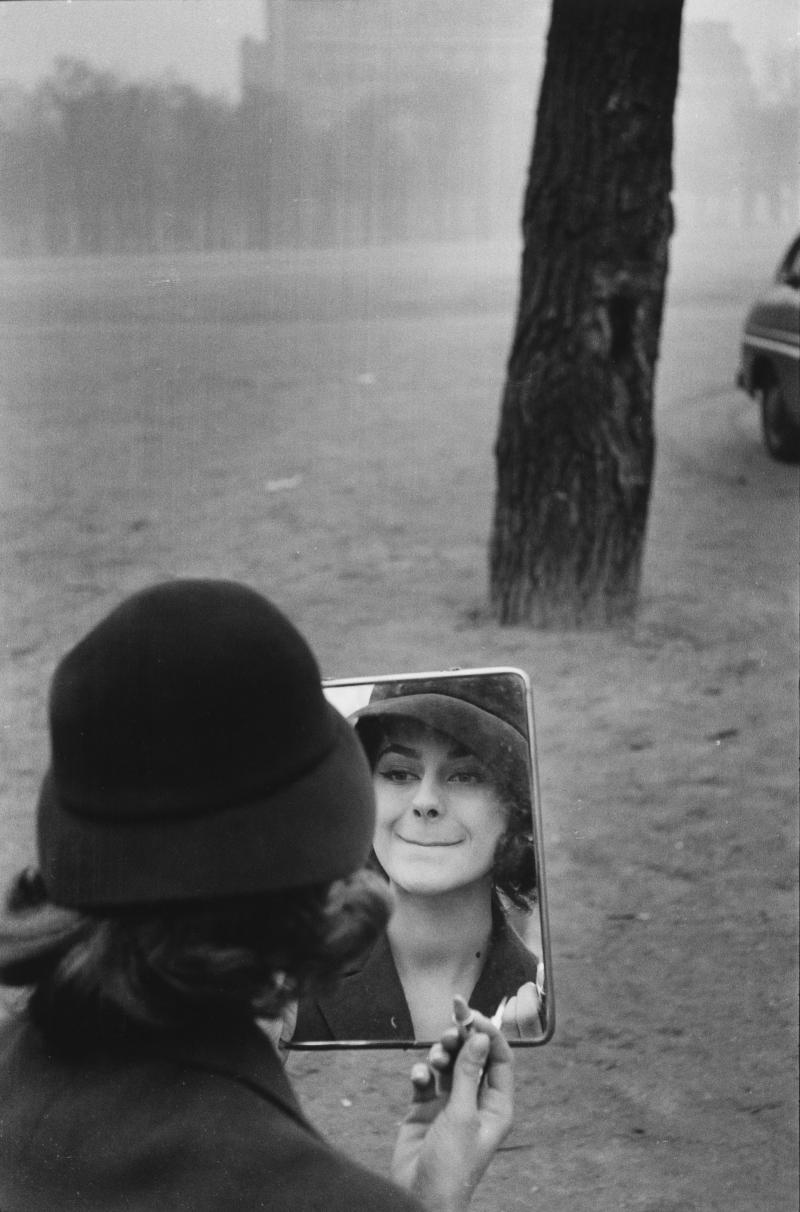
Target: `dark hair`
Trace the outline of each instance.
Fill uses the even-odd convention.
[[[212,1018],[273,1017],[301,993],[329,985],[374,941],[388,920],[389,904],[385,890],[371,873],[362,870],[343,880],[277,892],[210,903],[146,908],[103,914],[65,910],[51,904],[38,872],[23,871],[12,885],[0,934],[0,984],[30,987],[26,1010],[46,1036],[74,1046],[129,1030],[161,1031],[190,1027]]]
[[[532,829],[532,814],[529,769],[512,751],[499,751],[488,771],[507,814],[506,828],[497,843],[492,870],[492,887],[512,905],[528,912],[536,902],[537,888],[537,869]],[[370,766],[374,770],[381,744],[391,738],[392,717],[360,719],[356,729],[366,753]],[[373,849],[369,864],[372,869],[387,877]],[[431,727],[419,721],[421,728]]]

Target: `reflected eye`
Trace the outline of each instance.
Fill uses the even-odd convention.
[[[375,772],[378,777],[393,784],[403,786],[418,780],[418,776],[412,771],[404,767],[388,763],[387,764],[379,763]]]
[[[453,771],[448,777],[448,781],[459,785],[476,786],[484,784],[486,780],[485,772],[480,768],[470,768]]]

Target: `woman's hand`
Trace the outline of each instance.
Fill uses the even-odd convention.
[[[426,1061],[414,1065],[411,1076],[413,1091],[412,1106],[401,1126],[391,1169],[396,1182],[414,1194],[432,1212],[462,1212],[467,1208],[473,1192],[495,1152],[511,1128],[513,1115],[513,1060],[511,1050],[499,1029],[483,1016],[474,1011],[469,1029],[457,1026],[448,1029],[429,1051]]]
[[[501,1025],[504,1035],[509,1039],[529,1039],[541,1036],[545,1028],[545,1007],[544,966],[539,962],[536,982],[530,981],[520,986],[515,995],[511,996],[504,1005]]]

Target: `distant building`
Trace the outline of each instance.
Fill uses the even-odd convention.
[[[256,88],[285,93],[298,99],[308,120],[326,127],[337,121],[343,109],[379,92],[410,90],[433,74],[473,75],[504,87],[505,97],[528,105],[542,60],[549,13],[549,0],[417,0],[263,0],[266,34],[264,42],[246,38],[242,45],[242,90]]]
[[[394,198],[382,198],[384,235],[471,236],[513,236],[517,230],[549,17],[548,0],[264,0],[265,40],[245,39],[242,45],[242,97],[277,96],[287,99],[310,132],[328,136],[329,149],[339,145],[351,175],[371,178],[373,193],[393,190]],[[379,156],[388,173],[383,176],[354,159],[353,148],[360,130],[364,155]],[[340,213],[336,226],[355,222],[354,238],[363,237],[366,216],[354,216],[351,205],[349,214]]]
[[[734,39],[729,23],[714,21],[685,23],[682,35],[681,69],[676,107],[675,179],[679,202],[695,221],[719,219],[734,204],[736,191],[740,186],[745,152],[745,117],[756,108],[756,95],[742,48]]]
[[[726,21],[687,22],[683,29],[680,79],[676,108],[674,165],[678,219],[682,224],[738,226],[762,223],[783,226],[796,221],[798,210],[798,129],[796,92],[788,90],[767,103],[759,96],[742,48]]]
[[[243,100],[262,114],[261,124],[276,164],[282,148],[287,163],[272,175],[276,200],[265,207],[272,215],[292,212],[291,239],[366,242],[387,239],[514,238],[518,233],[550,13],[550,0],[264,0],[265,38],[244,40],[241,49]],[[797,177],[791,104],[760,105],[745,58],[727,22],[685,22],[676,113],[675,174],[677,201],[682,218],[698,224],[780,220],[792,206]]]

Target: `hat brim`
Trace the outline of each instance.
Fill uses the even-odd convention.
[[[346,876],[364,865],[371,847],[374,827],[374,798],[371,775],[361,746],[347,721],[329,705],[334,732],[334,745],[320,763],[287,786],[221,810],[173,819],[104,822],[75,813],[60,799],[50,771],[44,779],[38,806],[39,867],[50,897],[56,904],[76,908],[117,907],[219,899],[257,894],[326,882]]]
[[[472,752],[485,763],[490,763],[504,753],[518,762],[529,764],[529,747],[527,739],[512,725],[472,703],[452,696],[429,693],[397,696],[372,702],[352,715],[351,719],[357,728],[362,721],[387,717],[412,719],[452,738]]]

